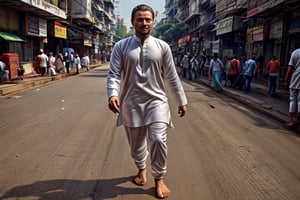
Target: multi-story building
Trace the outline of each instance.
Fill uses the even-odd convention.
[[[200,50],[202,50],[198,53],[202,55],[207,54],[211,54],[214,48],[215,49],[218,44],[216,45],[214,41],[217,41],[216,36],[215,27],[215,23],[217,20],[215,12],[216,8],[216,5],[215,0],[202,0],[200,3],[200,21],[199,36]]]
[[[165,0],[165,8],[166,20],[171,23],[177,22],[175,18],[175,16],[177,12],[178,4],[179,0]]]
[[[258,75],[262,75],[264,69],[269,59],[274,55],[279,58],[282,66],[281,77],[284,77],[291,52],[295,49],[300,47],[300,7],[299,0],[238,0],[166,0],[166,14],[169,21],[185,22],[190,27],[186,33],[182,33],[182,37],[178,41],[178,47],[173,49],[183,48],[186,51],[192,52],[193,51],[199,55],[207,53],[211,54],[215,52],[219,53],[220,57],[229,56],[235,54],[239,56],[245,55],[248,59],[253,53],[257,54],[260,69]],[[262,79],[266,78],[261,76]]]
[[[180,22],[184,22],[184,21],[189,15],[189,7],[185,5],[187,5],[189,4],[189,0],[178,0],[175,5],[174,4],[173,10],[176,10],[176,14],[174,15],[169,15],[168,21],[172,23],[172,21],[175,22],[175,21]],[[188,33],[189,32],[183,32],[181,38],[178,38],[178,43],[177,46],[173,44],[172,47],[174,54],[184,54],[185,52],[189,51],[190,46],[189,45],[190,37]],[[180,55],[179,55],[178,59],[181,59]],[[176,40],[177,38],[175,38],[175,42]]]
[[[187,24],[189,28],[188,28],[187,32],[183,33],[182,38],[178,39],[178,43],[179,49],[183,50],[178,53],[189,52],[194,52],[199,55],[208,52],[212,51],[213,46],[213,42],[215,39],[214,23],[216,22],[215,11],[216,3],[215,5],[215,0],[198,0],[194,1],[188,0],[177,0],[174,8],[172,9],[177,11],[175,15],[169,15],[173,18],[167,20],[174,20],[178,22],[183,22]]]
[[[33,61],[35,56],[39,49],[44,48],[44,44],[49,43],[48,37],[52,37],[55,38],[55,43],[62,43],[63,40],[67,39],[65,22],[66,24],[67,17],[67,5],[66,1],[57,1],[53,4],[42,0],[37,1],[19,0],[1,0],[0,9],[0,28],[1,32],[0,36],[0,54],[12,52],[19,54],[20,60],[24,62]],[[14,34],[14,38],[21,38],[17,40],[4,36]]]
[[[0,54],[13,52],[18,54],[21,65],[25,65],[25,71],[28,73],[33,70],[34,61],[37,54],[40,49],[44,49],[45,53],[52,52],[56,55],[62,52],[63,48],[68,47],[72,48],[80,54],[88,53],[93,58],[97,58],[98,53],[104,51],[111,51],[113,45],[114,19],[114,14],[115,0],[83,0],[79,1],[63,0],[0,0]]]
[[[246,23],[243,22],[243,18],[245,18],[247,10],[247,0],[216,0],[216,16],[217,20],[215,30],[216,28],[216,35],[219,41],[216,41],[218,48],[214,49],[214,51],[218,52],[224,57],[226,56],[230,58],[233,54],[246,55],[244,50],[246,41],[245,42],[246,34],[246,30],[247,28]]]
[[[263,66],[274,55],[280,59],[282,66],[281,75],[284,76],[288,63],[291,52],[295,49],[300,47],[300,7],[299,0],[275,0],[271,1],[265,0],[249,0],[248,4],[247,21],[248,19],[247,40],[247,47],[248,52],[252,52],[263,56]]]
[[[200,0],[197,0],[193,1],[189,1],[188,4],[188,16],[184,21],[188,26],[188,32],[187,36],[186,41],[189,45],[188,46],[187,51],[192,52],[199,52],[199,30],[201,25],[200,24],[201,17],[200,12]]]
[[[111,51],[113,44],[113,36],[115,20],[114,15],[114,9],[115,5],[114,0],[82,0],[80,1],[69,1],[68,5],[69,5],[68,9],[69,13],[68,20],[70,23],[70,33],[68,38],[69,46],[73,47],[74,49],[78,49],[78,54],[83,54],[84,52],[88,52],[92,55],[96,55],[102,51]]]

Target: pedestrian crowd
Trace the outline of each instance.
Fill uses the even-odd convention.
[[[246,59],[245,56],[241,56],[239,59],[237,54],[230,56],[224,56],[224,59],[219,58],[218,53],[214,53],[212,57],[210,54],[205,54],[204,56],[198,57],[193,53],[186,52],[181,58],[176,57],[175,62],[180,68],[182,77],[188,80],[192,80],[199,79],[205,76],[211,81],[211,86],[218,92],[222,92],[223,87],[230,87],[236,89],[243,90],[247,95],[251,89],[251,83],[253,79],[259,76],[259,73],[262,69],[262,65],[260,61],[262,56],[259,57],[260,59],[256,59],[256,55],[257,54],[253,53],[251,58]],[[280,68],[280,63],[276,56],[273,56],[267,64],[264,70],[263,74],[268,77],[268,96],[272,97],[276,97],[276,93],[278,88],[278,84]]]
[[[251,90],[251,86],[252,80],[262,75],[266,76],[268,81],[267,84],[268,91],[266,96],[276,98],[279,84],[279,77],[281,68],[281,64],[277,56],[273,55],[266,63],[265,68],[263,65],[263,57],[262,55],[257,58],[254,52],[251,57],[247,59],[244,55],[239,58],[236,54],[230,57],[225,55],[223,61],[216,52],[212,56],[206,53],[204,56],[198,57],[193,53],[186,52],[184,55],[175,58],[174,60],[182,72],[179,73],[182,77],[188,80],[196,80],[202,78],[203,76],[207,77],[210,82],[211,80],[211,85],[214,90],[221,93],[224,87],[230,87],[234,89],[243,90],[245,94],[249,94]],[[288,69],[285,78],[285,86],[289,88],[290,97],[289,98],[289,112],[290,120],[285,125],[290,129],[296,129],[300,123],[300,118],[299,114],[300,104],[300,48],[292,52],[288,65]]]
[[[58,74],[59,73],[65,73],[70,76],[70,70],[71,68],[75,68],[76,72],[76,74],[79,74],[81,69],[84,68],[88,71],[89,70],[90,60],[89,55],[86,53],[84,54],[80,57],[78,53],[72,51],[70,52],[67,51],[63,53],[60,53],[55,56],[54,57],[53,52],[49,52],[48,54],[43,53],[45,52],[41,48],[35,60],[34,65],[35,72],[42,75],[43,76],[54,76]]]

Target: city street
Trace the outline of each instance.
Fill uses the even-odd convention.
[[[122,127],[116,127],[116,116],[107,107],[106,82],[107,66],[102,66],[87,72],[9,96],[0,97],[0,111],[1,115],[0,126],[0,199],[7,200],[106,200],[110,199],[135,200],[146,200],[155,199],[154,182],[150,173],[150,160],[148,160],[148,184],[142,187],[134,185],[131,181],[137,170],[130,156],[128,144]],[[177,113],[177,106],[170,95],[170,104],[175,128],[168,131],[168,172],[165,177],[165,181],[172,191],[168,199],[179,200],[300,200],[300,136],[283,128],[282,125],[222,94],[214,92],[209,88],[196,83],[182,81],[188,100],[188,110],[185,117],[180,118]]]

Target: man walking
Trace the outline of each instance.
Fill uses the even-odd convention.
[[[42,76],[46,76],[48,73],[47,74],[48,60],[48,56],[44,53],[43,49],[40,49],[39,53],[36,59],[36,66],[38,67],[35,67],[40,69],[40,71],[40,72]],[[39,70],[37,70],[37,74],[38,72]]]
[[[299,123],[295,121],[296,114],[299,113],[300,105],[300,48],[293,51],[288,65],[289,65],[288,70],[286,74],[285,80],[285,84],[287,85],[289,81],[290,97],[289,110],[290,120],[286,125],[287,127],[291,129],[295,129]]]
[[[256,56],[255,52],[254,54],[253,52],[252,58],[248,59],[245,64],[244,77],[244,81],[245,85],[244,87],[244,91],[247,95],[250,92],[252,79],[255,75],[257,66],[256,65],[256,60],[255,62]]]
[[[167,198],[170,194],[170,190],[164,183],[163,178],[167,170],[167,145],[166,141],[167,137],[167,128],[172,126],[172,122],[165,85],[165,81],[169,84],[170,88],[173,93],[178,105],[178,113],[181,117],[185,116],[187,100],[179,78],[177,74],[171,50],[168,44],[150,35],[154,22],[154,13],[151,7],[144,5],[138,5],[132,10],[131,17],[131,22],[135,30],[135,35],[124,39],[116,43],[112,55],[109,72],[107,78],[107,91],[109,108],[115,113],[119,113],[117,123],[118,126],[123,125],[129,142],[132,157],[138,169],[138,173],[134,179],[134,183],[141,186],[146,184],[146,162],[148,154],[147,146],[149,146],[151,161],[151,172],[154,178],[156,187],[156,194],[158,198]]]
[[[269,96],[274,97],[276,96],[277,84],[278,79],[280,70],[280,63],[276,56],[273,56],[271,60],[267,63],[266,73],[268,74],[268,89],[269,87],[268,94]]]
[[[224,66],[222,62],[219,58],[218,53],[214,53],[213,58],[214,59],[211,59],[209,68],[209,72],[208,76],[210,81],[212,79],[214,86],[214,89],[218,92],[222,92],[223,90],[223,89],[221,81],[221,73]],[[211,77],[212,75],[212,78]]]

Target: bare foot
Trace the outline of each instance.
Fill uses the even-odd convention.
[[[140,169],[138,173],[134,179],[134,183],[139,186],[143,186],[145,185],[147,181],[146,172],[146,168],[144,169]]]
[[[169,188],[167,187],[162,179],[155,179],[156,190],[156,194],[158,198],[163,199],[169,197],[169,196],[171,192]]]

